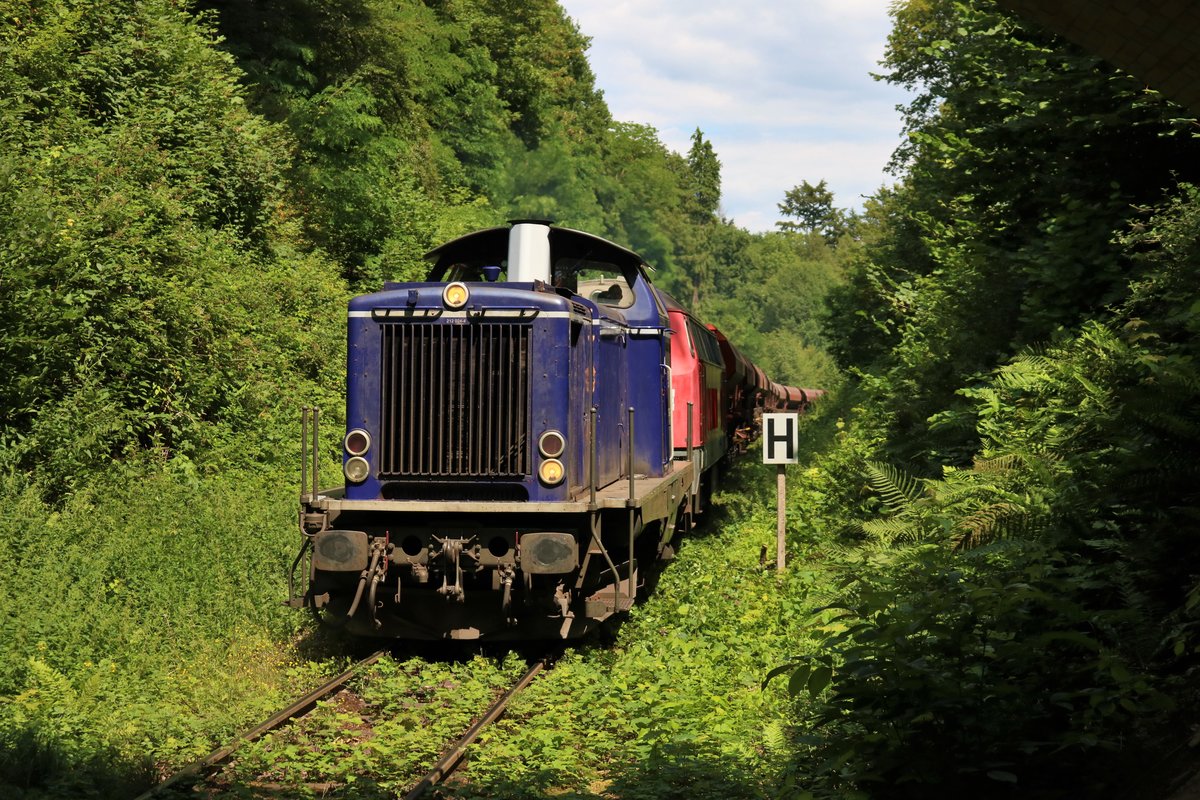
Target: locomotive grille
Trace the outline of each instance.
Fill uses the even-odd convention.
[[[528,473],[529,325],[520,323],[479,321],[464,325],[408,322],[382,325],[382,431],[380,478],[456,478],[461,477],[522,478]]]

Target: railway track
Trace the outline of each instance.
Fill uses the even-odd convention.
[[[488,709],[446,753],[428,774],[423,777],[414,788],[404,796],[404,800],[419,800],[431,789],[454,773],[461,764],[468,748],[486,727],[501,716],[512,698],[521,692],[547,665],[547,660],[541,660],[534,663],[518,681],[515,685],[494,702]]]
[[[389,650],[380,650],[366,657],[253,728],[237,737],[234,741],[214,751],[205,757],[183,768],[141,795],[135,800],[163,800],[180,794],[210,779],[229,761],[239,748],[308,715],[320,703],[345,689],[350,680],[388,654]],[[503,714],[510,701],[526,688],[549,663],[548,658],[534,662],[519,679],[484,711],[461,737],[446,749],[434,767],[404,795],[405,800],[417,800],[451,776],[462,764],[469,747],[489,725]]]
[[[207,756],[175,773],[135,799],[146,800],[165,797],[167,793],[192,783],[200,782],[229,759],[238,748],[284,726],[293,720],[310,712],[322,700],[340,691],[350,679],[388,654],[389,650],[379,650],[354,664],[347,669],[250,730],[242,734],[231,743],[215,750]]]

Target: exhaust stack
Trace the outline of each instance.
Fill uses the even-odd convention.
[[[508,280],[515,282],[529,282],[540,281],[550,284],[551,280],[550,245],[549,240],[550,226],[541,222],[514,222],[509,237],[508,262]]]

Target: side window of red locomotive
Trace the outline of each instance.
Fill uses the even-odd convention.
[[[714,336],[710,332],[690,319],[688,324],[690,337],[703,360],[716,365],[722,365],[722,360],[720,356],[719,347]]]
[[[703,360],[705,355],[702,338],[698,334],[698,327],[693,320],[689,318],[687,324],[689,338],[692,344],[693,355],[698,355],[699,358]]]

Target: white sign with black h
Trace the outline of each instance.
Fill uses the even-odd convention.
[[[791,464],[798,463],[798,415],[794,413],[764,413],[763,418],[763,464]]]

